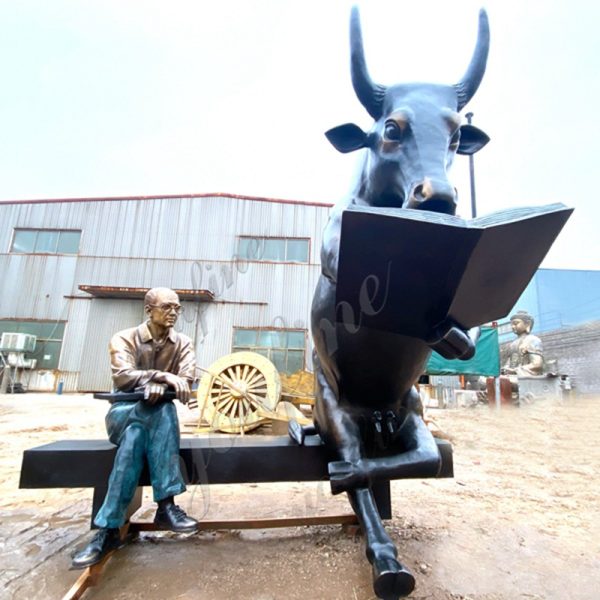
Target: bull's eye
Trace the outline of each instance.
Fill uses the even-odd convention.
[[[384,134],[386,139],[390,141],[401,142],[402,138],[403,131],[394,120],[390,120],[385,123]]]

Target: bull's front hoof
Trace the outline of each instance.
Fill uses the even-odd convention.
[[[368,486],[368,478],[362,467],[362,462],[354,463],[346,461],[333,461],[328,464],[328,469],[330,480],[331,492],[335,495],[355,488]]]
[[[352,462],[344,461],[333,461],[328,464],[328,469],[330,480],[331,491],[334,496],[348,490],[354,474]]]
[[[472,358],[475,353],[475,344],[468,334],[457,327],[453,327],[440,339],[429,343],[430,347],[437,352],[444,358],[449,359],[455,359],[466,360]]]
[[[377,597],[383,600],[397,600],[408,595],[414,590],[415,584],[415,580],[412,574],[402,565],[397,561],[393,559],[382,559],[373,561],[373,588]]]

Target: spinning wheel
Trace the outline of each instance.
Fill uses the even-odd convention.
[[[264,356],[251,352],[236,352],[219,359],[211,365],[202,378],[198,390],[198,402],[201,408],[200,420],[204,419],[209,423],[211,428],[228,433],[242,433],[257,427],[266,421],[279,401],[281,387],[279,374],[273,364]]]

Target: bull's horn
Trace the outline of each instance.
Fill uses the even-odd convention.
[[[383,101],[386,90],[385,86],[373,83],[368,73],[365,60],[362,37],[359,13],[357,6],[353,6],[351,14],[350,33],[351,57],[351,73],[353,88],[359,100],[368,112],[375,120],[379,119],[383,111]]]
[[[461,81],[454,86],[456,90],[458,99],[458,110],[460,111],[470,100],[477,90],[482,80],[485,71],[489,48],[490,39],[489,24],[486,11],[482,8],[479,14],[479,22],[477,43],[471,61],[467,70]]]

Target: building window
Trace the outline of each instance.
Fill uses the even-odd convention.
[[[36,359],[36,369],[57,369],[60,355],[65,326],[65,322],[49,321],[36,321],[0,320],[0,335],[3,333],[22,333],[34,335],[37,337],[35,351],[30,353],[26,353],[25,359]]]
[[[239,237],[238,254],[238,258],[256,261],[291,262],[298,263],[308,263],[309,259],[309,239],[305,238],[283,238],[261,237],[245,237]]]
[[[251,351],[262,355],[271,360],[279,371],[287,374],[291,374],[304,369],[305,347],[305,330],[259,329],[250,329],[234,328],[233,351]]]
[[[81,235],[81,230],[26,229],[15,229],[11,248],[11,252],[16,253],[64,254],[78,254]]]

